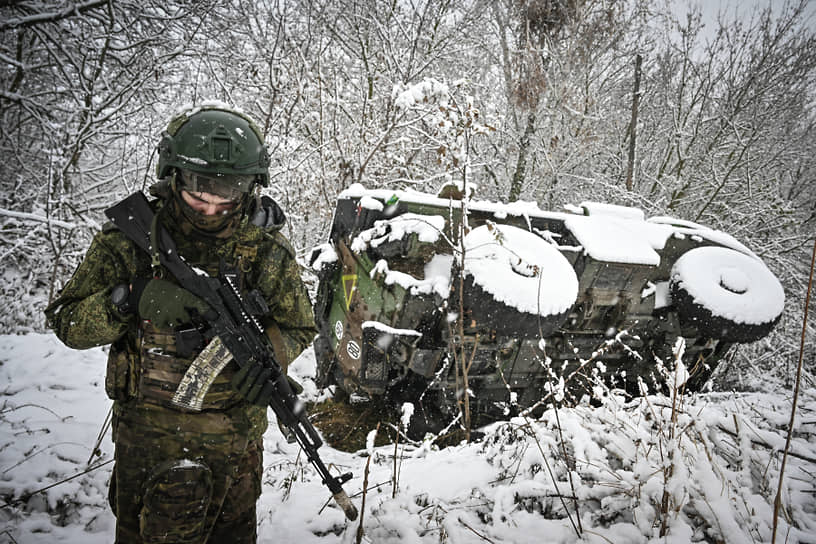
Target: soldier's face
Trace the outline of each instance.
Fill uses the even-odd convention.
[[[182,189],[181,195],[185,202],[193,209],[197,212],[203,215],[210,216],[221,214],[227,214],[237,206],[237,202],[225,198],[211,193],[203,192],[189,192]]]

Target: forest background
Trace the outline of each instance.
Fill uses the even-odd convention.
[[[259,120],[272,156],[270,193],[288,212],[287,234],[302,256],[326,238],[337,194],[356,181],[368,187],[434,191],[446,180],[473,182],[479,199],[535,201],[545,211],[589,200],[641,207],[648,215],[670,215],[726,231],[755,251],[781,280],[787,293],[786,310],[774,333],[763,341],[736,349],[722,365],[717,377],[726,387],[746,387],[757,376],[790,382],[797,363],[811,248],[816,227],[816,84],[816,41],[809,0],[761,3],[752,13],[723,10],[715,19],[703,18],[699,9],[656,0],[233,0],[229,1],[101,0],[48,2],[0,0],[0,333],[43,331],[43,308],[69,277],[104,220],[102,211],[114,202],[155,182],[155,147],[168,119],[180,106],[215,99],[233,104]],[[809,326],[806,366],[812,373],[814,327]]]

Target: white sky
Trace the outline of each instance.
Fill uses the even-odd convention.
[[[795,2],[799,0],[668,0],[676,15],[681,16],[688,12],[690,6],[700,7],[707,28],[703,31],[712,35],[716,27],[718,14],[722,13],[731,18],[734,13],[744,19],[748,19],[753,14],[758,14],[769,5],[777,15],[787,3]],[[808,0],[807,11],[807,25],[812,28],[816,27],[816,0]]]

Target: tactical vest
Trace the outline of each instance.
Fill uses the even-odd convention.
[[[159,329],[147,320],[140,321],[136,345],[128,347],[121,342],[114,343],[109,354],[106,390],[109,396],[115,400],[134,400],[177,410],[185,410],[170,402],[189,366],[194,361],[197,354],[185,358],[178,354],[174,329]],[[245,286],[245,277],[252,269],[257,257],[259,246],[264,240],[265,234],[244,240],[238,239],[226,243],[227,248],[221,253],[229,265],[239,270],[241,291]],[[226,410],[243,401],[234,390],[230,382],[238,368],[234,363],[229,363],[216,378],[205,395],[202,410]],[[275,324],[265,330],[271,341],[275,356],[285,371],[289,363],[281,331]],[[191,264],[213,276],[217,274],[219,265],[210,261],[206,264],[191,262]]]
[[[173,329],[158,329],[149,322],[143,321],[141,325],[141,337],[139,355],[138,382],[136,390],[136,398],[140,401],[180,410],[171,400],[183,377],[195,356],[186,358],[179,356],[176,350],[176,341]],[[225,410],[241,402],[241,398],[234,390],[230,382],[236,370],[234,363],[230,363],[216,378],[204,397],[203,410]]]
[[[197,354],[187,357],[179,356],[174,328],[158,328],[149,321],[141,320],[139,325],[135,374],[135,397],[138,401],[157,405],[178,410],[183,410],[172,403],[171,400],[185,373]],[[238,404],[241,400],[231,387],[230,380],[236,370],[234,363],[230,363],[215,379],[204,398],[203,410],[224,410]],[[217,265],[204,266],[200,263],[190,263],[211,275],[215,275],[219,269]],[[164,276],[167,280],[174,281],[172,277]]]

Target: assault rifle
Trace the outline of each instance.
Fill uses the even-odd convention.
[[[209,304],[214,311],[206,313],[202,319],[204,337],[213,338],[188,369],[173,398],[174,403],[189,410],[200,411],[204,395],[214,379],[229,361],[234,360],[242,369],[247,365],[259,365],[272,374],[262,389],[271,394],[269,404],[281,423],[289,429],[349,520],[357,519],[357,510],[341,486],[353,476],[350,472],[336,477],[331,474],[316,451],[323,443],[306,415],[302,402],[298,399],[280,365],[274,357],[270,341],[256,317],[267,313],[268,307],[259,292],[253,291],[242,297],[237,285],[237,273],[222,266],[218,277],[211,277],[203,272],[198,272],[179,255],[175,243],[169,233],[162,227],[144,195],[138,191],[105,211],[106,216],[131,240],[153,257],[153,266],[162,265],[175,277],[179,284]]]

